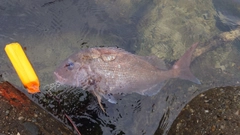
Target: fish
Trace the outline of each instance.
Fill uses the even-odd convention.
[[[152,96],[157,94],[162,88],[168,79],[177,78],[188,80],[197,84],[201,84],[199,80],[191,73],[190,68],[191,58],[193,53],[197,47],[198,43],[196,43],[191,46],[175,64],[168,70],[165,65],[164,61],[155,56],[141,56],[128,52],[123,49],[114,47],[97,47],[80,50],[79,52],[75,53],[70,56],[59,65],[54,72],[55,80],[62,85],[66,85],[75,87],[79,87],[91,93],[96,96],[99,105],[101,109],[105,112],[105,111],[101,103],[102,97],[112,103],[116,104],[117,101],[115,96],[120,94],[126,94],[137,93],[141,95]]]

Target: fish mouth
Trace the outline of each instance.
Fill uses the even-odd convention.
[[[56,82],[61,83],[59,84],[64,84],[66,81],[66,79],[61,76],[56,72],[54,72],[54,74],[56,78],[55,77]]]

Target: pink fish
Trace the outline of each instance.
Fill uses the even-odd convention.
[[[103,97],[112,103],[117,103],[117,102],[114,96],[117,94],[127,94],[135,92],[144,95],[152,96],[159,92],[164,85],[166,80],[173,78],[179,78],[191,81],[195,83],[200,84],[200,82],[191,72],[189,68],[192,54],[197,46],[197,42],[190,47],[180,59],[176,62],[170,70],[166,70],[164,62],[156,57],[150,56],[141,56],[135,55],[121,49],[113,47],[91,48],[79,51],[79,52],[72,55],[68,58],[56,69],[54,73],[56,77],[56,81],[64,85],[68,85],[78,87],[80,87],[85,90],[89,91],[95,95],[102,110],[104,111],[103,107],[101,103],[101,98]]]

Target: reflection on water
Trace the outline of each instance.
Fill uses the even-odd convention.
[[[197,85],[190,82],[178,79],[172,79],[167,84],[158,94],[152,97],[142,96],[135,94],[131,94],[121,97],[120,101],[115,105],[103,100],[103,104],[106,109],[107,114],[102,113],[95,98],[90,94],[80,89],[76,89],[60,87],[52,87],[51,83],[54,83],[52,76],[53,71],[58,64],[74,52],[82,48],[100,46],[117,46],[134,53],[142,55],[155,55],[164,59],[170,65],[181,56],[190,45],[195,42],[200,42],[199,48],[204,48],[207,43],[212,43],[208,40],[216,40],[212,37],[222,32],[216,27],[218,15],[217,12],[227,15],[234,16],[228,18],[234,22],[238,17],[227,8],[223,8],[224,2],[229,3],[227,0],[217,4],[210,1],[192,0],[182,0],[178,1],[168,0],[155,1],[143,0],[144,1],[133,0],[113,1],[109,0],[67,1],[63,0],[50,1],[46,0],[37,2],[31,1],[27,1],[19,2],[6,0],[1,2],[0,7],[1,22],[0,35],[1,59],[0,72],[9,81],[22,89],[20,82],[3,50],[5,44],[10,42],[17,41],[27,48],[26,52],[41,81],[41,94],[35,95],[35,100],[44,107],[66,123],[70,125],[64,115],[70,116],[82,134],[102,134],[106,135],[115,134],[166,134],[174,120],[186,103],[200,93],[210,88],[218,86],[239,85],[239,59],[240,55],[238,46],[231,43],[223,44],[216,46],[194,60],[191,67],[194,75],[201,80],[202,84]],[[236,3],[234,7],[239,7]],[[68,90],[70,92],[62,92]]]

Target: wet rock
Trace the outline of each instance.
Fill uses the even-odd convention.
[[[217,88],[211,89],[201,94],[196,97],[190,102],[185,106],[177,118],[174,122],[168,134],[171,135],[188,135],[192,134],[213,135],[226,134],[230,135],[234,135],[239,134],[240,130],[239,125],[240,127],[240,118],[239,114],[240,100],[240,87],[223,87],[221,88]]]
[[[73,134],[73,131],[69,129],[64,125],[60,122],[54,118],[47,112],[38,106],[33,102],[26,96],[10,84],[11,83],[6,82],[2,82],[1,84],[0,82],[0,120],[1,118],[0,127],[0,135],[10,134],[13,135],[37,135],[41,134],[48,135],[69,135]]]

